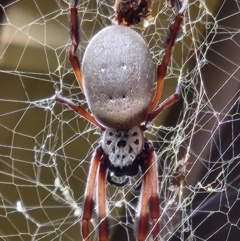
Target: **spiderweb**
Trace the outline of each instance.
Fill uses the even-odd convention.
[[[67,0],[1,1],[0,48],[0,102],[0,240],[81,240],[79,221],[82,213],[82,204],[91,155],[99,142],[100,134],[98,130],[64,106],[55,103],[54,96],[56,91],[87,107],[84,97],[81,93],[68,60],[67,52],[69,47],[68,16],[69,9]],[[181,83],[182,100],[162,113],[147,132],[147,136],[154,144],[159,165],[159,178],[161,202],[161,230],[159,237],[163,240],[235,240],[240,234],[239,187],[240,127],[239,82],[240,48],[240,2],[232,0],[212,1],[192,0],[188,6],[168,70],[162,100],[174,92],[177,82]],[[138,176],[122,189],[107,185],[109,228],[111,232],[110,240],[134,240],[134,226],[139,192],[132,186],[142,179]],[[88,42],[95,33],[111,23],[114,15],[113,0],[81,1],[78,8],[82,25],[79,58],[81,59]],[[174,19],[177,10],[168,8],[163,1],[153,1],[153,22],[144,27],[142,23],[136,26],[135,30],[142,34],[148,43],[156,63],[160,63],[169,23]],[[92,240],[97,240],[97,220],[95,214],[92,220]]]

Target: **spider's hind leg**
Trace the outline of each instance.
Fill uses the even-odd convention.
[[[182,5],[179,0],[178,0],[179,4],[178,4],[177,8],[179,7],[180,8],[177,14],[173,25],[170,26],[170,34],[166,41],[167,45],[164,56],[163,57],[161,63],[158,67],[157,72],[157,86],[154,98],[153,99],[150,108],[150,112],[152,112],[156,109],[161,97],[163,87],[164,79],[166,74],[169,61],[170,61],[172,49],[176,39],[182,20],[183,16],[183,12],[184,12],[188,4],[188,0],[183,0]],[[169,105],[175,102],[174,100],[174,102],[170,102]]]
[[[69,52],[69,61],[70,61],[75,73],[77,80],[82,91],[84,93],[82,78],[82,74],[80,64],[77,56],[76,55],[77,50],[80,40],[80,31],[79,16],[77,10],[77,8],[78,0],[71,0],[70,3],[70,28],[71,44]]]

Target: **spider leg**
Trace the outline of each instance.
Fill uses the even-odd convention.
[[[89,241],[90,239],[89,235],[90,233],[89,229],[90,219],[92,218],[93,202],[93,195],[95,184],[97,170],[102,157],[103,151],[103,149],[99,146],[94,153],[92,158],[89,172],[88,176],[86,189],[84,197],[85,197],[84,202],[83,208],[82,225],[82,234],[83,238],[85,241]]]
[[[179,0],[177,1],[179,2],[178,6],[182,6],[177,14],[174,23],[172,27],[170,27],[170,35],[168,39],[167,40],[167,46],[162,60],[160,65],[158,66],[157,73],[157,86],[154,98],[153,99],[150,108],[150,112],[151,112],[155,109],[159,102],[161,97],[164,80],[165,74],[166,76],[167,67],[171,57],[172,48],[174,44],[179,29],[182,21],[183,15],[183,13],[187,6],[188,2],[188,0],[184,0],[181,5]]]
[[[107,162],[104,160],[106,159],[102,159],[100,163],[99,170],[98,180],[98,184],[97,188],[98,196],[97,204],[98,208],[99,226],[98,228],[99,232],[99,241],[108,241],[108,220],[106,216],[106,180],[107,166]]]
[[[77,48],[80,41],[79,26],[79,19],[77,11],[77,8],[78,0],[71,0],[70,7],[70,21],[71,27],[70,25],[71,32],[70,30],[71,38],[71,44],[69,52],[69,61],[70,61],[73,68],[80,87],[83,93],[84,93],[83,85],[82,80],[82,75],[80,66],[79,61],[76,55]],[[101,124],[96,121],[94,117],[81,106],[75,105],[72,101],[65,98],[58,94],[56,94],[55,99],[56,101],[67,105],[72,109],[74,110],[88,121],[103,130],[105,130],[105,129]]]
[[[178,85],[174,94],[173,94],[157,106],[153,111],[149,113],[146,119],[145,126],[155,118],[156,116],[162,112],[162,110],[178,101],[180,98],[180,89],[179,85]]]
[[[158,190],[159,190],[158,182],[158,178],[157,163],[155,159],[155,155],[153,146],[149,143],[148,152],[149,153],[148,164],[149,169],[148,170],[148,175],[150,176],[149,185],[151,185],[150,196],[150,214],[152,221],[152,232],[153,240],[156,241],[158,236],[159,236],[160,230],[160,224],[159,220],[160,216],[160,205],[159,194]]]
[[[55,100],[60,103],[65,104],[70,108],[74,110],[76,112],[81,116],[85,118],[86,120],[103,130],[105,130],[105,127],[104,127],[99,123],[96,121],[94,117],[81,106],[77,105],[70,100],[58,94],[55,95]]]
[[[144,176],[142,183],[142,186],[140,200],[140,211],[138,233],[138,241],[142,241],[146,239],[149,234],[148,225],[148,214],[149,212],[152,222],[152,228],[150,233],[153,237],[153,240],[156,241],[159,236],[160,230],[160,224],[159,220],[160,216],[160,203],[158,189],[159,189],[158,185],[158,181],[157,164],[155,159],[155,155],[153,146],[149,142],[145,142],[145,146],[147,157],[148,158],[141,163],[142,172]],[[150,209],[148,212],[148,204],[150,204]]]
[[[135,217],[137,217],[136,222],[137,228],[136,232],[137,240],[140,241],[145,241],[148,233],[148,212],[149,194],[149,188],[150,180],[149,182],[150,177],[148,174],[147,172],[146,174],[147,168],[146,162],[145,160],[143,164],[141,164],[141,166],[142,172],[144,176],[142,182],[141,195],[140,193],[139,205],[138,210],[140,210],[140,213]]]
[[[71,27],[70,25],[71,31],[70,30],[71,38],[71,44],[69,52],[69,61],[70,61],[76,76],[77,80],[82,91],[84,94],[84,90],[83,86],[81,69],[79,61],[77,55],[76,57],[76,52],[80,41],[80,37],[79,28],[80,30],[79,21],[79,17],[77,12],[77,8],[78,0],[71,0],[70,7],[70,21]]]

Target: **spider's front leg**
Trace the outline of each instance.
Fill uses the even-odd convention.
[[[170,34],[168,39],[167,40],[167,45],[166,50],[160,65],[158,66],[157,73],[157,86],[154,98],[151,104],[150,111],[150,112],[147,117],[146,124],[150,122],[159,114],[160,114],[163,109],[179,100],[180,98],[180,94],[179,85],[177,88],[174,94],[172,95],[162,103],[160,105],[159,102],[161,97],[164,81],[165,76],[167,71],[167,67],[171,57],[172,48],[176,39],[182,20],[183,16],[183,14],[188,4],[188,0],[183,0],[181,4],[180,0],[176,0],[176,5],[179,10],[176,16],[174,23],[170,28]]]
[[[90,219],[92,218],[93,204],[93,194],[95,186],[97,171],[102,158],[103,153],[103,149],[99,146],[94,153],[92,158],[89,172],[87,180],[87,184],[85,193],[84,198],[83,210],[82,223],[82,234],[83,238],[85,241],[89,241],[90,239],[89,234],[90,236],[89,224],[90,226]]]
[[[97,198],[98,215],[99,221],[98,219],[99,225],[98,229],[99,231],[99,241],[108,241],[108,219],[106,216],[106,182],[107,164],[107,160],[104,158],[103,157],[100,163],[97,187]]]
[[[140,199],[139,206],[140,214],[139,212],[139,217],[137,235],[137,241],[143,241],[147,240],[149,234],[153,235],[152,236],[154,241],[157,241],[159,236],[160,230],[160,200],[159,195],[157,163],[155,158],[155,154],[153,146],[150,142],[146,141],[145,146],[145,151],[144,155],[146,155],[143,160],[141,164],[142,173],[144,174],[143,180]],[[152,222],[150,233],[148,227],[148,222],[149,212],[151,219],[151,224]],[[148,210],[148,204],[150,204],[150,213]]]

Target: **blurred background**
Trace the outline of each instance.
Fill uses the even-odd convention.
[[[53,96],[57,90],[70,99],[87,107],[85,99],[79,88],[68,59],[69,39],[68,1],[58,0],[51,1],[41,0],[0,1],[0,168],[0,240],[16,241],[21,240],[81,240],[79,221],[91,156],[99,142],[100,132],[65,106],[55,103]],[[147,137],[153,141],[159,165],[159,178],[161,201],[161,240],[235,240],[240,235],[239,216],[239,200],[240,112],[239,97],[240,75],[239,71],[240,59],[240,2],[235,0],[197,1],[190,0],[188,6],[165,80],[162,101],[175,91],[177,81],[182,81],[182,100],[163,112],[148,130]],[[130,185],[123,188],[117,188],[107,185],[107,196],[109,209],[111,240],[134,240],[135,220],[139,193],[133,189],[133,184],[141,178],[141,174],[131,181]],[[110,25],[114,15],[114,0],[80,1],[78,9],[81,23],[81,41],[78,52],[80,63],[86,47],[92,36],[106,26]],[[167,7],[164,1],[154,0],[152,10],[153,22],[145,28],[141,22],[134,29],[145,37],[156,64],[160,63],[168,30],[169,22],[173,20],[177,9]],[[170,185],[180,163],[184,163],[186,185],[179,187]],[[92,222],[92,240],[97,240],[96,217],[95,211]]]

